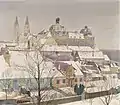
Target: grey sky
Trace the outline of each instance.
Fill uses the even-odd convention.
[[[7,2],[11,0],[0,0],[0,32],[1,32],[0,36],[0,40],[9,40],[14,36],[13,33],[13,25],[15,20],[15,16],[19,16],[20,31],[23,33],[25,16],[29,16],[30,25],[31,29],[31,32],[36,33],[40,32],[43,29],[48,29],[51,24],[55,23],[55,18],[60,16],[61,20],[61,24],[62,24],[69,30],[79,30],[85,26],[83,25],[88,25],[92,30],[93,34],[96,38],[96,44],[97,44],[99,48],[114,49],[120,49],[119,44],[120,37],[119,36],[119,23],[120,25],[119,18],[118,4],[117,0],[24,0],[18,1],[12,0],[12,2]]]

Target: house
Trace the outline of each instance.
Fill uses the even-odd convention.
[[[79,67],[79,63],[78,62],[70,61],[59,61],[55,63],[55,66],[61,73],[62,74],[64,75],[64,79],[62,81],[59,77],[58,81],[56,81],[56,85],[57,83],[56,87],[60,87],[64,86],[68,87],[66,86],[71,86],[69,87],[76,85],[74,84],[79,84],[83,82],[84,78],[83,74],[80,69]],[[64,84],[64,85],[61,84],[65,83]]]

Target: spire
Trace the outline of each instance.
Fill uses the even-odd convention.
[[[19,24],[17,15],[15,20],[14,27],[14,38],[15,42],[17,42],[18,44],[19,40]]]
[[[26,18],[25,25],[29,25],[29,20],[27,15]]]
[[[16,15],[15,25],[19,25],[18,21],[18,17]]]
[[[30,29],[28,16],[26,16],[25,24],[24,29],[24,36],[28,36],[26,35],[30,34]]]

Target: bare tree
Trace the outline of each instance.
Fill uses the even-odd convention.
[[[100,97],[100,99],[104,105],[110,105],[111,102],[113,98],[114,93],[113,89],[116,84],[115,83],[113,76],[109,75],[109,77],[104,78],[103,85],[101,88],[102,91],[104,89],[107,93],[108,94],[102,97]]]
[[[85,91],[90,93],[95,92],[95,88],[94,90],[95,85],[93,81],[90,79],[93,77],[87,76],[89,77],[86,76],[85,86],[85,88],[86,86]],[[94,105],[93,104],[94,100],[93,102],[94,98],[91,98],[88,100],[90,105]]]
[[[27,72],[29,74],[29,78],[33,78],[36,82],[37,86],[37,105],[40,105],[41,101],[47,97],[46,95],[48,95],[49,91],[49,90],[47,91],[43,89],[41,89],[42,85],[41,87],[41,82],[46,74],[46,77],[54,78],[52,77],[55,75],[55,71],[53,70],[54,66],[52,64],[56,61],[49,60],[51,61],[48,61],[47,63],[47,59],[46,57],[41,55],[41,50],[43,46],[44,45],[40,46],[41,45],[37,46],[31,51],[30,49],[25,50],[23,54],[23,55],[25,58],[25,64],[21,65],[19,65],[15,64],[16,71],[17,70]],[[48,66],[48,62],[52,65],[51,66],[49,64]],[[47,81],[46,83],[43,85],[47,85]],[[34,84],[31,84],[31,86],[34,86]],[[33,97],[32,100],[34,101]],[[34,104],[36,104],[35,101]],[[47,86],[46,88],[48,88]]]
[[[8,98],[8,93],[11,87],[12,81],[10,78],[12,77],[11,71],[8,69],[6,69],[2,74],[2,78],[4,78],[0,81],[0,85],[1,84],[3,89],[5,92],[6,96],[5,97],[7,101]]]

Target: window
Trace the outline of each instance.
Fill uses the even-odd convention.
[[[82,82],[82,78],[80,78],[80,82]]]
[[[76,77],[75,82],[77,82],[77,78]]]
[[[65,83],[65,79],[63,79],[63,83]]]
[[[60,82],[58,79],[56,83],[59,84]]]

